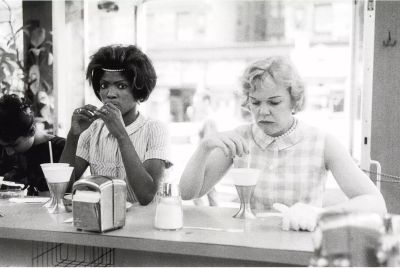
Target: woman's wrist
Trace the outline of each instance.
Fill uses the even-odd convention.
[[[78,133],[71,128],[67,135],[67,139],[72,140],[78,140],[80,136],[81,133]]]
[[[116,138],[118,143],[121,144],[122,144],[129,141],[130,143],[130,139],[129,136],[126,132],[122,134],[117,136],[118,137],[114,137]]]

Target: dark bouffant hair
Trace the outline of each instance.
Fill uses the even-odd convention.
[[[140,102],[146,101],[150,95],[156,84],[157,76],[151,61],[140,49],[132,45],[128,46],[116,45],[111,46],[106,46],[101,48],[92,56],[86,72],[86,77],[92,86],[97,97],[101,100],[99,94],[100,88],[100,84],[99,82],[105,71],[101,69],[125,69],[120,73],[129,81],[132,86],[132,91],[134,99]]]
[[[10,95],[5,95],[0,98],[0,139],[5,142],[9,143],[13,142],[20,137],[30,137],[34,135],[35,131],[34,115],[30,107],[30,105],[24,98],[20,98],[16,95],[12,94]]]

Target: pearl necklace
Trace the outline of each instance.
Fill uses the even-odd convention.
[[[283,134],[276,137],[272,137],[270,136],[273,140],[275,142],[279,139],[287,136],[291,134],[295,129],[297,125],[297,121],[295,117],[291,127],[284,133]],[[271,172],[275,167],[277,165],[276,160],[277,162],[278,153],[278,149],[277,146],[274,150],[274,156],[272,162],[268,167],[268,168]]]
[[[298,119],[294,118],[294,121],[289,129],[284,133],[278,136],[274,137],[270,136],[274,141],[280,138],[281,138],[285,137],[289,135],[293,132],[297,125],[297,120]]]

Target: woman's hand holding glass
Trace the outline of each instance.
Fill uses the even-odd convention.
[[[282,230],[293,230],[300,231],[298,230],[309,231],[313,231],[316,227],[317,222],[319,215],[324,209],[299,202],[290,207],[280,203],[273,204],[273,208],[281,212],[282,214]]]
[[[204,139],[201,144],[206,151],[211,151],[217,148],[221,149],[224,152],[225,156],[232,158],[236,156],[236,155],[240,157],[244,155],[249,153],[249,148],[248,144],[245,139],[241,136],[234,132],[222,132]]]
[[[93,121],[97,119],[98,117],[96,114],[97,107],[89,104],[76,109],[75,110],[72,116],[71,123],[71,130],[73,134],[78,135],[79,135],[89,127]]]

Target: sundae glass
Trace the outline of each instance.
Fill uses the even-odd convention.
[[[53,214],[68,212],[62,200],[68,186],[72,172],[74,168],[67,164],[61,163],[47,163],[45,164],[41,164],[42,169],[44,174],[50,191],[51,199],[45,205],[48,209],[50,213],[55,213]]]

